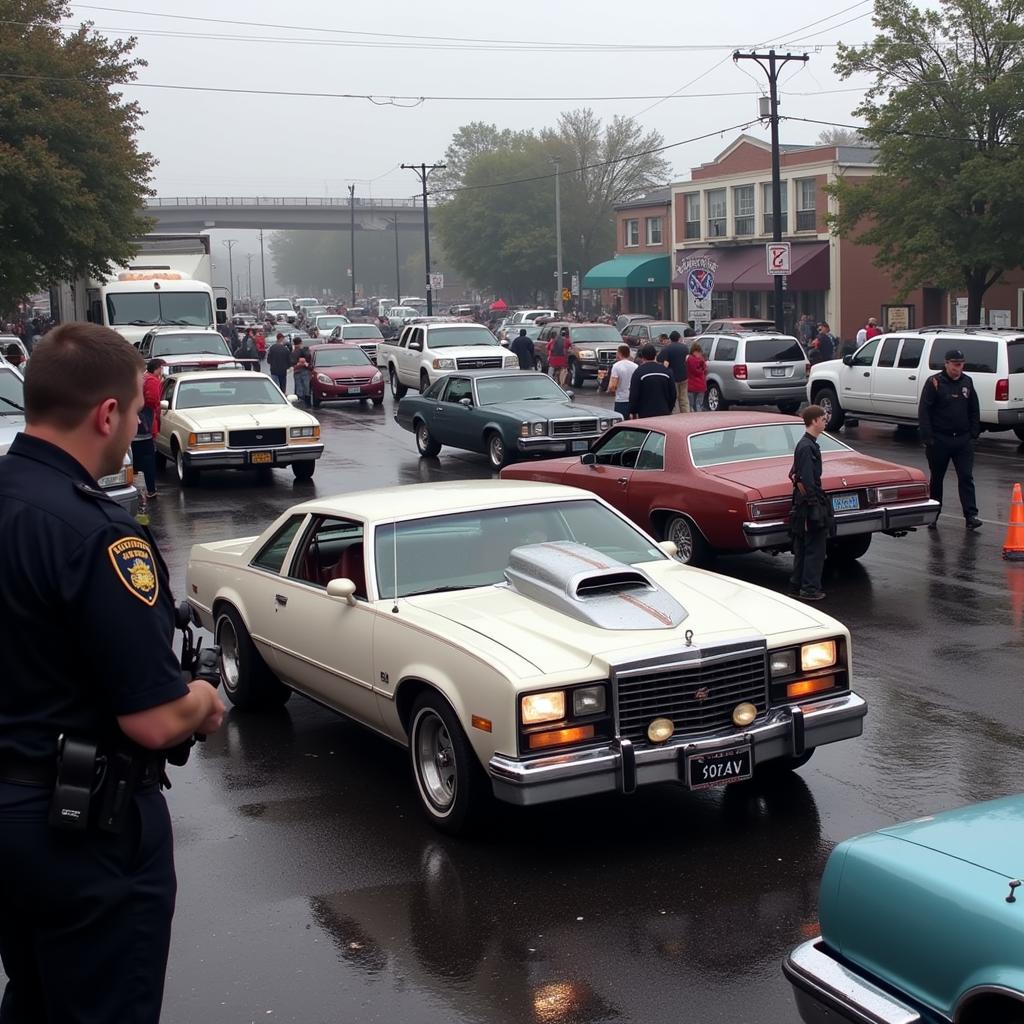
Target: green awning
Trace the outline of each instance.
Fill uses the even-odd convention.
[[[668,288],[670,283],[670,262],[667,254],[657,256],[643,255],[622,255],[596,265],[585,275],[582,285],[584,289],[638,288]]]

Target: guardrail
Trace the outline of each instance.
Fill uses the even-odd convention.
[[[144,205],[148,208],[181,207],[297,207],[322,208],[349,208],[354,202],[348,197],[158,197],[150,198]],[[354,205],[357,209],[422,208],[422,201],[420,197],[397,199],[369,198],[355,197]]]

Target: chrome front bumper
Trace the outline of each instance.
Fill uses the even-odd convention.
[[[589,450],[591,443],[601,436],[601,433],[591,435],[573,435],[556,438],[549,436],[542,436],[526,438],[518,438],[517,443],[517,449],[524,454],[539,452],[549,452],[567,454],[581,454]]]
[[[289,465],[296,462],[313,460],[321,457],[324,451],[323,443],[278,447],[243,449],[220,449],[200,451],[184,451],[184,464],[190,468],[202,469],[211,468],[261,468],[261,466],[274,466]],[[268,452],[273,456],[273,463],[251,463],[249,457],[251,451]]]
[[[793,987],[796,1004],[801,1018],[807,1024],[920,1024],[922,1018],[917,1011],[830,956],[820,938],[802,944],[793,951],[783,964],[783,971]]]
[[[834,513],[834,526],[831,536],[841,537],[870,532],[897,532],[932,524],[937,520],[941,506],[933,498],[918,502]],[[745,521],[742,527],[747,544],[752,549],[760,549],[790,546],[791,542],[790,526],[788,522],[781,520],[767,520],[760,522]]]
[[[733,730],[697,739],[683,738],[657,746],[637,748],[628,740],[616,740],[606,745],[574,751],[570,750],[534,759],[519,759],[496,753],[489,761],[489,772],[495,796],[513,804],[530,805],[610,791],[633,792],[637,786],[663,782],[681,782],[685,777],[685,756],[734,747],[748,742],[752,745],[754,768],[778,758],[799,756],[807,749],[860,735],[867,706],[863,698],[851,691],[840,696],[803,706],[772,709],[765,718],[746,730]]]

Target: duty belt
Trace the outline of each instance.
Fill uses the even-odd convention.
[[[11,783],[52,789],[56,782],[58,769],[56,760],[51,758],[31,758],[12,754],[0,755],[0,783]],[[163,777],[164,767],[164,758],[154,757],[145,761],[138,783],[138,788],[144,789],[159,785]]]

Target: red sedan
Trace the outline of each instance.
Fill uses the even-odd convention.
[[[596,441],[585,455],[510,466],[500,472],[503,479],[526,479],[569,484],[598,494],[657,538],[675,542],[680,560],[698,565],[716,552],[781,551],[790,549],[789,522],[793,488],[788,477],[796,444],[805,431],[798,418],[768,413],[728,412],[666,416],[620,422]],[[830,557],[854,559],[865,554],[876,531],[898,536],[916,527],[932,524],[939,515],[939,504],[929,498],[928,482],[921,471],[861,454],[827,434],[819,438],[823,459],[823,484],[834,510],[834,534],[829,541]]]
[[[312,357],[311,388],[313,407],[319,407],[322,402],[339,400],[372,401],[375,406],[382,405],[384,397],[384,379],[382,374],[357,344],[331,343],[309,346]]]

